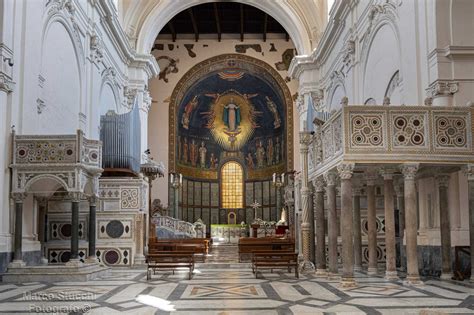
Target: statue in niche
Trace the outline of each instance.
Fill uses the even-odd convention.
[[[272,138],[269,138],[267,142],[267,165],[270,166],[273,164],[273,142]]]
[[[247,167],[250,169],[254,169],[255,167],[254,161],[251,153],[249,152],[246,157]]]
[[[201,168],[205,168],[206,166],[206,159],[207,149],[206,149],[204,141],[201,142],[201,147],[199,149],[199,154],[200,166]]]
[[[190,153],[191,164],[193,167],[197,166],[198,154],[198,148],[197,144],[196,144],[194,139],[193,139],[191,144]]]
[[[211,169],[215,169],[217,168],[218,160],[214,155],[215,154],[211,152],[210,159],[210,167]]]
[[[256,152],[257,164],[259,168],[260,168],[264,167],[265,149],[261,140],[260,140],[257,145]]]
[[[228,131],[233,132],[237,131],[241,120],[240,109],[238,105],[234,103],[233,98],[231,98],[231,102],[228,104],[224,106],[223,116],[223,120],[226,126]]]
[[[275,149],[274,147],[275,153],[275,164],[279,164],[280,162],[280,142],[279,137],[276,138]]]
[[[281,125],[281,120],[278,113],[276,105],[267,95],[266,97],[265,97],[268,109],[271,111],[274,117],[274,129],[276,129],[280,127]]]
[[[188,130],[189,129],[189,125],[192,113],[197,106],[198,104],[198,99],[197,101],[198,96],[194,96],[194,98],[185,106],[183,114],[181,121],[183,128],[187,129]]]
[[[189,160],[188,159],[188,154],[189,148],[187,140],[187,138],[184,138],[183,151],[182,161],[187,164]]]

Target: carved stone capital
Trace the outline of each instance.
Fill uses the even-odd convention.
[[[404,164],[400,166],[400,168],[404,176],[405,180],[415,180],[417,172],[419,168],[419,164]]]
[[[428,97],[432,97],[452,95],[459,91],[459,83],[455,81],[440,81],[438,80],[430,85],[428,89],[427,88],[427,93]]]
[[[313,185],[315,189],[315,192],[324,192],[325,182],[322,176],[319,177],[313,180]]]
[[[378,176],[379,170],[376,168],[371,168],[366,170],[364,175],[366,182],[368,186],[374,186],[376,181],[377,180],[379,175]]]
[[[88,199],[89,201],[89,205],[92,206],[96,206],[97,203],[99,199],[100,198],[96,195],[91,195],[91,197],[90,195]]]
[[[312,140],[312,136],[311,132],[306,131],[302,131],[299,133],[300,139],[300,147],[301,149],[306,148],[304,149],[308,150],[308,146],[310,145]]]
[[[329,171],[323,175],[324,177],[324,179],[327,184],[327,186],[336,186],[338,177],[337,173],[333,171]]]
[[[70,199],[71,199],[72,202],[80,202],[83,196],[83,193],[81,192],[69,192],[68,194]]]
[[[342,180],[351,179],[353,175],[354,166],[356,166],[352,163],[342,163],[337,166],[337,170],[339,174],[339,175]]]
[[[469,164],[465,166],[464,166],[462,170],[465,175],[467,176],[469,182],[470,181],[474,181],[474,164]]]
[[[28,194],[25,192],[13,192],[12,194],[11,192],[11,197],[14,201],[16,203],[23,203],[24,199],[26,199],[26,198]]]
[[[143,93],[143,103],[141,108],[144,112],[148,113],[151,108],[152,102],[152,98],[148,90],[144,90]]]
[[[385,180],[392,180],[395,173],[396,173],[396,169],[387,167],[384,167],[380,169],[380,174],[383,178]]]
[[[353,185],[352,190],[353,197],[354,196],[361,196],[363,195],[362,190],[363,190],[361,186],[362,185]]]
[[[436,183],[438,187],[445,187],[447,188],[449,183],[450,175],[446,174],[441,174],[436,176],[435,177]]]
[[[296,104],[297,110],[300,115],[305,113],[307,110],[307,105],[304,99],[304,95],[303,94],[299,94],[296,100]]]
[[[125,99],[124,106],[129,109],[133,109],[131,108],[133,107],[135,98],[138,92],[138,90],[134,88],[125,87],[124,89],[124,93]]]
[[[3,73],[0,73],[0,91],[3,91],[7,93],[11,93],[13,91],[15,83],[12,81],[10,77]]]
[[[349,97],[346,96],[342,97],[340,103],[342,107],[347,106],[348,106],[348,98]]]

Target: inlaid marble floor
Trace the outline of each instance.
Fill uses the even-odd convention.
[[[421,314],[474,313],[474,287],[467,284],[461,285],[451,282],[428,280],[423,287],[406,287],[400,282],[389,282],[380,277],[368,277],[364,274],[357,274],[358,287],[350,290],[341,290],[338,282],[315,278],[311,275],[302,275],[300,279],[295,279],[292,274],[280,273],[263,273],[257,280],[248,268],[232,269],[197,269],[192,280],[188,280],[186,271],[173,274],[167,271],[159,272],[147,282],[144,270],[114,270],[109,277],[98,280],[79,283],[63,282],[50,284],[41,282],[17,284],[0,284],[0,312],[12,314],[23,313],[36,313],[115,314],[119,313],[136,314],[261,314]]]

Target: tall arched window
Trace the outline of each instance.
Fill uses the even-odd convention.
[[[221,204],[222,208],[227,209],[236,209],[243,208],[243,170],[241,165],[236,162],[232,161],[224,164],[221,170]]]

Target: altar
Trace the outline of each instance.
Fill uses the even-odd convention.
[[[211,224],[211,237],[214,244],[218,243],[219,244],[237,244],[240,237],[246,237],[248,232],[248,226],[245,224]]]

